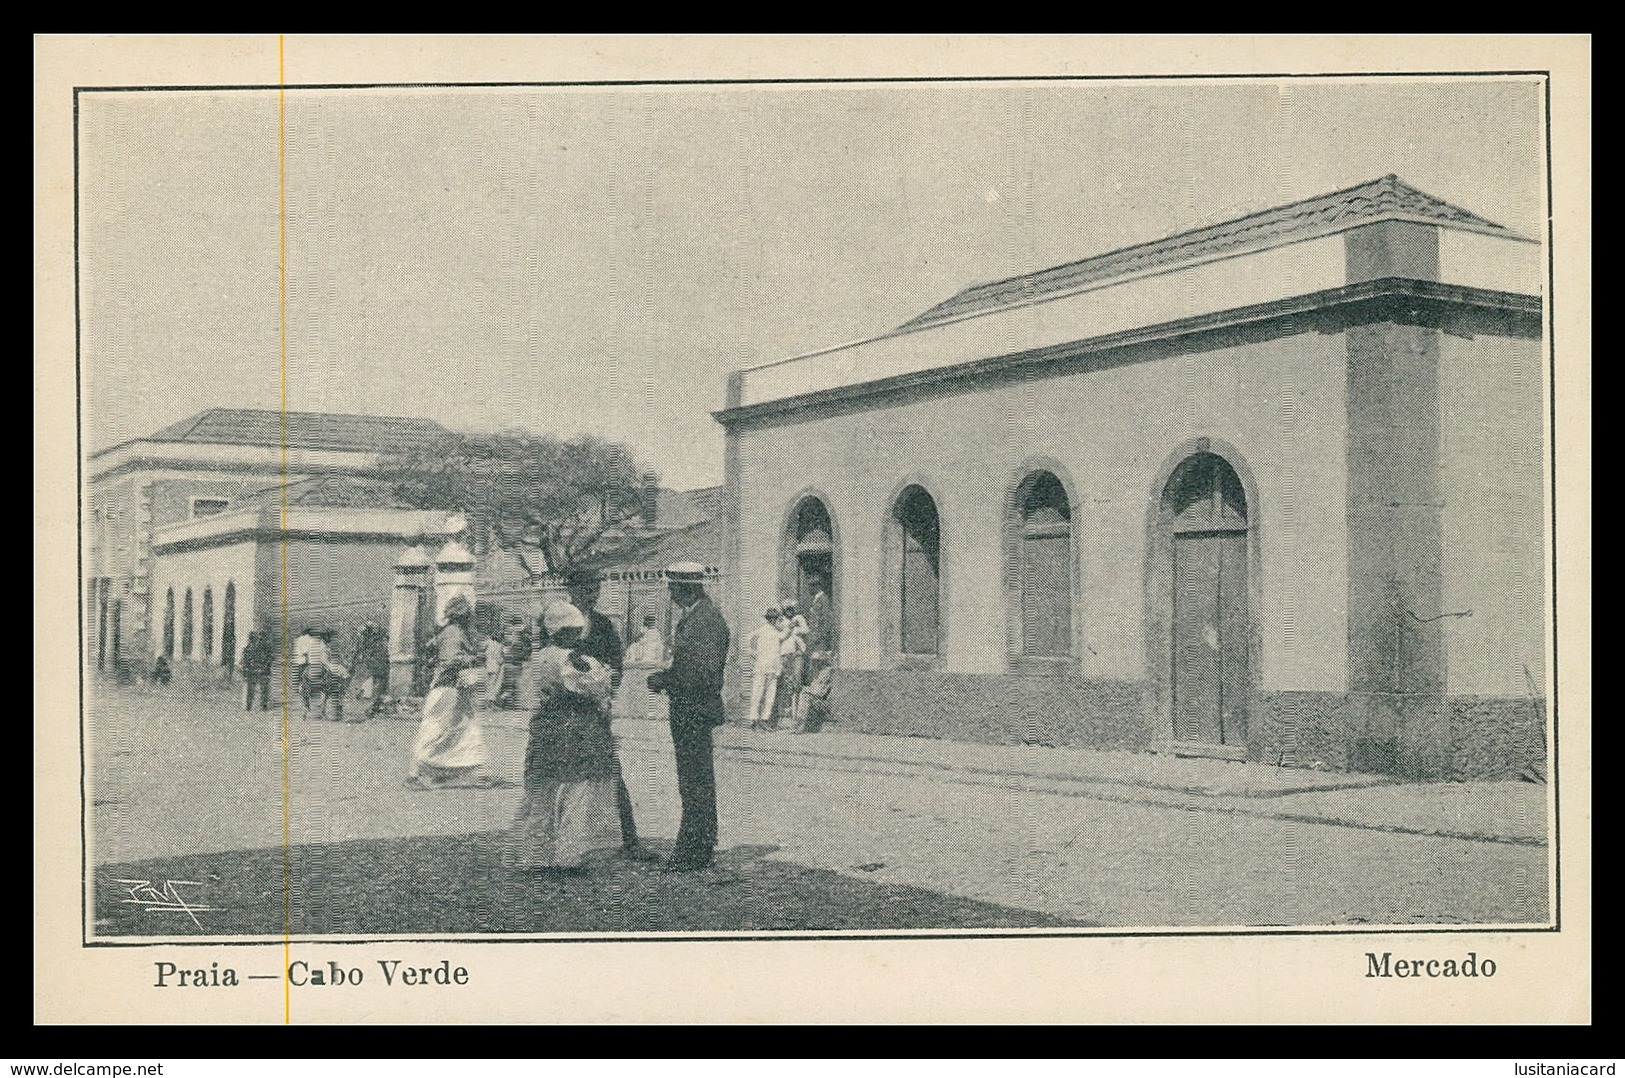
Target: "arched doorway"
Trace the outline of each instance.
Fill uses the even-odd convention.
[[[784,597],[796,598],[809,622],[809,653],[831,657],[838,649],[838,608],[840,585],[835,526],[827,505],[821,497],[809,494],[796,501],[787,519],[781,556],[780,587]]]
[[[821,580],[833,586],[834,566],[834,545],[833,526],[826,506],[820,498],[809,496],[800,500],[792,516],[789,539],[790,555],[786,582],[796,598],[810,597],[813,580]]]
[[[1166,620],[1167,704],[1165,737],[1180,742],[1242,748],[1246,743],[1252,655],[1249,603],[1249,509],[1244,486],[1232,465],[1219,455],[1202,449],[1186,457],[1172,472],[1162,491],[1157,520],[1157,547],[1150,572],[1165,575],[1157,591],[1166,597],[1163,616]]]
[[[222,621],[222,641],[221,646],[222,664],[229,674],[234,669],[236,654],[236,602],[235,583],[229,580],[224,591]]]
[[[171,586],[166,593],[162,637],[162,654],[166,659],[173,660],[175,655],[175,631],[176,611],[174,590]]]
[[[193,592],[191,588],[187,588],[184,593],[182,610],[181,649],[184,658],[191,659],[194,654],[194,613]]]
[[[206,661],[213,657],[214,637],[214,607],[212,586],[205,586],[202,594],[201,613],[201,657]]]

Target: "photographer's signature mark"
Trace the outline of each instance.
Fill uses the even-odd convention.
[[[164,880],[161,886],[152,881],[139,879],[115,879],[114,882],[124,888],[126,893],[120,902],[142,907],[151,912],[184,912],[201,931],[202,926],[195,914],[198,911],[209,911],[217,908],[206,904],[190,902],[183,896],[180,887],[203,886],[202,881],[177,880]]]

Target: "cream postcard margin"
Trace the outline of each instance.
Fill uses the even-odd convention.
[[[1367,934],[704,942],[344,944],[345,960],[448,958],[471,969],[466,990],[418,995],[383,988],[300,995],[291,1020],[297,1023],[824,1022],[991,1023],[1571,1023],[1591,1020],[1589,591],[1590,40],[1583,37],[506,37],[293,37],[280,43],[288,84],[981,76],[1497,72],[1550,71],[1556,355],[1558,650],[1561,932],[1385,936]],[[79,711],[75,669],[77,533],[73,118],[74,86],[276,85],[280,41],[264,37],[37,37],[35,41],[35,713],[35,1021],[41,1023],[283,1023],[283,984],[259,981],[234,992],[155,990],[148,947],[82,947]],[[1498,956],[1499,972],[1492,980],[1366,979],[1363,953],[1373,948],[1457,955],[1471,949]],[[187,947],[185,960],[197,965],[282,946]],[[283,959],[265,952],[256,964],[277,968]]]

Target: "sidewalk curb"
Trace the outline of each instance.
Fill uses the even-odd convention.
[[[807,742],[754,744],[745,743],[731,738],[716,740],[717,748],[735,752],[892,765],[958,774],[968,774],[1029,779],[1048,782],[1095,783],[1160,790],[1201,797],[1224,797],[1264,800],[1305,793],[1360,789],[1405,784],[1387,776],[1340,777],[1335,781],[1308,781],[1300,785],[1267,789],[1225,789],[1210,785],[1157,781],[1149,778],[1114,776],[1097,772],[1021,769],[863,753],[816,747]],[[658,734],[652,737],[642,736],[637,725],[649,721],[640,719],[618,719],[620,730],[632,730],[631,739],[642,741],[664,741]],[[733,735],[750,733],[729,727],[720,727]],[[860,735],[880,740],[886,735]],[[1007,748],[1011,746],[977,746],[985,748]],[[954,742],[938,742],[951,748]]]
[[[1539,848],[1549,845],[1545,839],[1529,836],[1429,827],[1265,808],[1253,804],[1267,799],[1227,794],[1207,794],[1196,790],[1112,780],[1061,776],[1050,781],[1065,783],[1070,789],[1050,785],[1035,789],[1048,794],[1125,804],[1264,819],[1392,833]],[[811,769],[826,767],[816,761],[852,760],[861,763],[861,758],[830,755],[759,753],[722,746],[765,765]],[[952,781],[967,785],[1021,788],[1010,784],[975,779],[1031,779],[1033,775],[968,768],[961,770],[941,765],[923,764],[925,768],[944,774]],[[896,770],[864,772],[892,777],[910,777],[913,763],[875,758],[878,763],[895,765]],[[1140,796],[1101,789],[1110,786],[1145,790],[1149,794]],[[1183,796],[1188,800],[1148,795],[1154,791]],[[1403,784],[1389,783],[1340,788],[1345,789],[1370,789],[1377,785],[1399,786]],[[797,755],[807,762],[794,762],[771,757]],[[1306,792],[1336,792],[1317,787]],[[828,770],[849,770],[828,765]]]
[[[1417,786],[1386,776],[1375,776],[1262,790],[1226,790],[1215,787],[1091,773],[1003,768],[837,750],[804,742],[751,744],[739,736],[752,733],[733,727],[720,727],[726,734],[715,743],[719,752],[765,765],[800,769],[863,772],[894,777],[933,777],[967,785],[1025,789],[1077,798],[1307,824],[1542,849],[1550,845],[1546,837],[1421,824],[1402,823],[1377,818],[1335,815],[1270,804],[1283,797]],[[617,737],[649,748],[666,747],[665,723],[621,716],[615,720]],[[524,730],[524,722],[491,722],[495,725]]]

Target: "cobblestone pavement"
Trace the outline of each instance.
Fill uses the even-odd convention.
[[[349,726],[291,718],[285,775],[281,711],[244,714],[228,696],[106,689],[89,722],[92,863],[209,870],[197,856],[255,851],[266,873],[286,841],[299,852],[291,885],[301,909],[327,904],[306,930],[389,931],[403,917],[434,931],[624,931],[1065,925],[1126,927],[1543,923],[1548,917],[1544,787],[1517,784],[1399,785],[1377,777],[1341,776],[1200,761],[824,734],[801,738],[727,730],[718,735],[722,868],[709,880],[708,918],[667,917],[660,882],[644,866],[628,866],[551,900],[552,915],[523,895],[522,911],[476,881],[519,798],[518,789],[413,791],[402,786],[414,723],[392,717]],[[618,722],[623,763],[642,832],[658,847],[675,833],[678,810],[668,737],[657,722]],[[419,866],[435,860],[460,886],[433,892],[443,909],[422,913],[425,897],[357,885],[333,892],[333,881],[382,873],[403,859]],[[486,714],[488,739],[498,768],[517,783],[524,742],[522,715]],[[98,906],[104,932],[140,930]],[[280,887],[272,887],[260,915],[281,910]],[[234,931],[266,931],[250,917]]]

